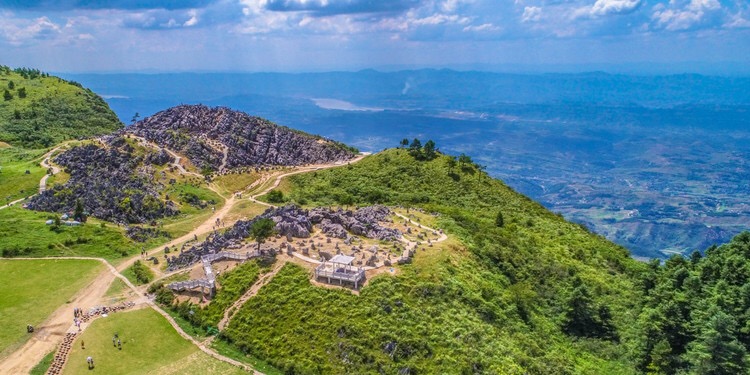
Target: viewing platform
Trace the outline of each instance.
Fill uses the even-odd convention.
[[[320,281],[321,279],[325,280],[330,284],[334,281],[338,281],[341,286],[346,282],[353,285],[355,289],[358,289],[359,285],[365,278],[365,271],[363,268],[352,265],[354,257],[339,254],[329,260],[322,263],[315,269],[315,279]]]

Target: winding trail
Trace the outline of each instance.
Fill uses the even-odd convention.
[[[249,290],[229,307],[224,312],[223,318],[220,321],[217,326],[220,331],[224,330],[234,312],[244,305],[248,300],[256,295],[260,290],[264,286],[279,272],[286,262],[284,261],[277,261],[272,270],[264,274],[251,286]]]
[[[361,153],[356,157],[346,162],[339,162],[332,164],[328,164],[312,165],[303,167],[299,167],[300,169],[290,172],[278,175],[275,180],[274,183],[257,193],[250,196],[249,199],[255,203],[269,207],[277,207],[277,206],[257,200],[257,197],[264,195],[279,186],[282,179],[289,176],[297,174],[339,167],[358,162],[371,153]]]
[[[59,173],[60,168],[54,165],[50,164],[49,160],[52,154],[62,148],[67,142],[60,145],[49,151],[42,156],[42,160],[39,165],[47,170],[52,169],[52,175]],[[46,191],[46,183],[51,174],[47,173],[40,179],[39,185],[39,193]],[[5,209],[23,201],[34,196],[35,195],[31,195],[31,196],[23,198],[18,199],[0,207],[0,209]]]
[[[58,308],[39,326],[31,338],[19,348],[0,362],[0,374],[18,374],[27,373],[48,353],[54,350],[62,341],[67,331],[71,329],[73,307],[90,307],[103,304],[105,295],[112,282],[118,278],[138,296],[135,300],[136,305],[146,305],[161,314],[182,337],[194,344],[202,351],[214,358],[259,375],[263,375],[250,366],[219,354],[207,346],[209,342],[199,342],[183,330],[170,315],[151,300],[142,295],[143,290],[135,286],[121,273],[142,257],[134,256],[115,267],[103,258],[87,257],[10,258],[14,260],[55,259],[94,260],[103,263],[107,268],[75,295],[69,303]],[[197,236],[213,231],[217,220],[225,216],[233,207],[237,201],[236,194],[225,199],[225,204],[210,217],[185,235],[147,251],[148,256],[153,256],[167,246],[172,247],[193,239]],[[302,167],[298,170],[278,175],[273,184],[251,197],[251,201],[267,206],[272,206],[254,199],[277,187],[283,178],[291,175],[342,166],[359,161],[366,155],[360,155],[346,163],[342,162]],[[263,275],[231,308],[237,308],[258,293],[261,288],[269,282],[281,268],[285,262],[279,262],[271,271]],[[169,149],[163,148],[176,159],[172,164],[183,174],[203,177],[202,175],[188,171],[180,164],[181,157]],[[59,173],[59,168],[49,163],[49,159],[62,145],[45,154],[40,165],[45,168],[52,168],[52,174]],[[266,183],[273,175],[266,175],[253,182],[243,191],[250,191]],[[47,174],[39,181],[40,192],[46,190]],[[229,322],[228,308],[222,321],[222,328]],[[0,210],[27,199],[22,198],[0,208]],[[91,322],[80,325],[83,331]],[[223,197],[214,187],[208,186],[212,190]],[[166,276],[161,270],[160,279]]]
[[[441,233],[440,234],[439,238],[430,242],[434,243],[438,243],[444,241],[448,239],[447,235],[443,232],[429,227],[416,222],[404,215],[396,212],[394,212],[395,215],[404,219],[413,224],[418,226],[421,229],[423,229],[437,233]],[[402,241],[407,245],[402,255],[402,258],[408,258],[410,252],[418,246],[417,242],[408,240],[407,238],[402,235]]]
[[[52,154],[57,151],[62,147],[58,146],[47,153],[43,156],[43,160],[40,162],[40,166],[48,170],[51,170],[51,172],[44,175],[40,181],[39,186],[39,192],[40,194],[46,191],[46,184],[49,177],[56,174],[60,172],[60,168],[55,165],[50,164],[50,159]]]
[[[32,337],[24,344],[0,363],[0,374],[18,374],[27,373],[48,353],[54,350],[72,326],[73,312],[73,307],[90,307],[101,305],[107,290],[114,279],[119,278],[132,288],[136,288],[108,262],[101,258],[79,257],[54,257],[56,258],[41,258],[46,259],[92,260],[102,262],[107,267],[99,275],[77,293],[70,301],[53,312],[42,324],[38,325]],[[40,258],[8,258],[8,260],[17,261],[36,259]],[[136,303],[142,303],[146,298],[140,297]],[[80,328],[84,329],[91,323],[84,323]]]
[[[223,156],[222,159],[222,163],[219,168],[219,171],[225,171],[228,159],[229,147],[223,144],[222,143],[223,148],[222,149]]]

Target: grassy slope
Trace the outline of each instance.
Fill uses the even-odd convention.
[[[7,88],[14,98],[8,101],[0,97],[0,141],[4,141],[16,146],[31,147],[49,147],[64,140],[106,134],[122,127],[122,124],[103,99],[91,91],[56,77],[40,77],[32,79],[24,79],[20,74],[0,68],[0,96]],[[18,91],[24,87],[27,94],[26,98],[21,98]],[[9,84],[12,80],[15,89],[9,89]]]
[[[213,359],[199,351],[195,346],[179,336],[164,318],[150,308],[135,311],[118,313],[94,321],[75,342],[65,369],[64,374],[89,374],[86,363],[86,356],[92,356],[95,362],[96,372],[110,374],[179,374],[184,373],[207,374],[243,374],[241,370]],[[122,351],[112,347],[112,336],[116,331],[122,340]],[[82,350],[80,346],[81,339],[85,344],[86,348]]]
[[[45,375],[51,365],[54,358],[55,353],[54,351],[47,354],[31,371],[29,375]]]
[[[0,319],[0,358],[5,350],[18,344],[28,337],[25,329],[26,324],[39,325],[49,314],[62,305],[104,268],[98,261],[71,260],[0,260]]]
[[[157,244],[151,242],[137,243],[125,237],[122,228],[107,223],[103,229],[98,220],[90,218],[86,225],[75,227],[61,226],[59,232],[52,231],[45,222],[51,214],[26,210],[16,207],[0,210],[0,251],[9,251],[18,253],[14,256],[38,257],[51,256],[84,256],[101,257],[116,263],[124,258],[121,251],[131,255],[140,251],[142,247],[149,249]]]
[[[28,150],[12,147],[0,148],[0,205],[38,193],[39,182],[46,172],[39,164],[40,159],[46,150]],[[27,169],[30,173],[26,174]]]
[[[468,373],[481,369],[490,373],[631,373],[633,367],[623,345],[599,339],[577,339],[564,334],[561,328],[575,279],[581,279],[593,296],[593,304],[609,307],[621,340],[629,340],[634,334],[629,326],[632,319],[629,312],[639,309],[632,276],[642,268],[629,258],[627,251],[570,223],[471,167],[449,169],[446,157],[427,162],[417,162],[404,151],[390,150],[346,167],[292,177],[293,187],[287,191],[294,200],[312,205],[336,204],[349,200],[363,204],[377,203],[415,205],[440,213],[439,225],[460,242],[418,253],[416,263],[406,266],[398,277],[378,277],[356,297],[345,291],[323,289],[311,286],[305,271],[289,265],[239,311],[226,332],[236,346],[283,369],[308,373],[375,372],[380,368],[391,374],[407,367],[420,373]],[[499,229],[493,224],[498,211],[503,211],[505,226]],[[386,350],[388,343],[396,343],[396,349]]]

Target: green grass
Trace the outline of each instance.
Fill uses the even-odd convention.
[[[222,193],[227,196],[239,191],[242,191],[258,179],[260,175],[255,172],[249,172],[245,173],[232,173],[230,174],[217,176],[213,180],[214,185],[218,187]]]
[[[154,274],[148,266],[139,260],[136,260],[134,264],[129,267],[122,273],[132,284],[136,285],[142,285],[150,283],[154,279]]]
[[[243,372],[229,365],[196,355],[199,349],[179,335],[163,317],[151,309],[143,309],[134,311],[116,313],[94,321],[75,342],[65,369],[64,374],[85,374],[92,373],[87,369],[86,356],[92,356],[96,364],[95,372],[105,374],[140,374],[153,373],[160,374],[179,373],[238,374]],[[122,342],[122,351],[112,346],[112,335],[117,332]],[[183,368],[184,361],[199,365]],[[81,339],[85,342],[85,349],[80,348]],[[198,372],[193,372],[193,367]]]
[[[13,147],[8,148],[0,148],[0,206],[15,200],[33,195],[38,193],[39,183],[40,179],[46,174],[46,170],[39,166],[40,158],[47,150],[26,150]],[[31,172],[26,175],[26,171]]]
[[[144,243],[137,243],[125,237],[123,228],[117,227],[112,224],[101,227],[101,222],[92,218],[84,225],[75,227],[61,226],[59,231],[52,231],[51,226],[44,224],[51,214],[27,210],[17,207],[13,207],[6,209],[0,210],[0,250],[1,254],[28,257],[75,256],[101,257],[116,263],[121,262],[124,258],[123,253],[127,256],[137,253],[142,247],[151,248],[157,245],[162,239]]]
[[[9,89],[14,98],[0,101],[0,141],[4,141],[16,146],[29,147],[49,147],[64,140],[109,133],[122,127],[122,124],[103,99],[91,91],[56,77],[27,77],[0,66],[0,92]],[[27,92],[26,98],[22,98],[20,92],[22,88]],[[12,81],[15,87],[11,89],[7,86]]]
[[[31,370],[30,375],[45,375],[47,371],[51,365],[54,358],[55,351],[49,353]]]
[[[240,351],[235,347],[228,343],[222,340],[214,340],[212,343],[211,348],[215,350],[220,354],[225,356],[250,365],[255,369],[267,375],[283,375],[283,372],[264,361]]]
[[[253,260],[240,265],[228,272],[220,274],[218,278],[219,287],[214,297],[207,306],[200,308],[189,303],[184,303],[175,308],[185,319],[187,319],[196,326],[206,329],[210,327],[216,327],[219,322],[223,317],[224,311],[240,298],[258,279],[260,274],[266,267],[262,267],[259,260]],[[194,311],[194,314],[189,314],[190,309]]]
[[[166,190],[166,194],[175,202],[179,204],[180,214],[174,217],[165,218],[161,220],[164,225],[162,229],[167,232],[174,238],[179,237],[190,232],[198,225],[209,218],[214,212],[212,208],[220,209],[225,204],[225,199],[220,196],[216,193],[204,186],[187,183],[178,183]],[[207,204],[205,208],[200,208],[186,203],[185,198],[193,196]]]
[[[413,264],[402,266],[396,276],[384,275],[371,280],[358,297],[345,290],[319,288],[310,284],[308,271],[289,264],[234,316],[224,333],[236,348],[286,371],[304,374],[325,373],[397,373],[406,369],[420,373],[597,373],[603,368],[609,373],[634,373],[628,347],[636,335],[632,326],[633,312],[640,308],[636,277],[643,267],[631,259],[627,251],[554,214],[480,171],[473,163],[450,167],[447,156],[419,162],[402,150],[388,150],[351,165],[293,176],[282,189],[292,200],[310,206],[368,205],[373,203],[417,207],[438,214],[437,218],[424,217],[433,225],[444,229],[451,239],[446,243],[418,252]],[[577,284],[582,282],[591,297],[589,311],[603,307],[611,314],[610,322],[623,343],[565,333]],[[503,214],[505,224],[500,228],[494,223],[498,212]]]
[[[121,296],[125,291],[129,289],[125,282],[119,278],[115,278],[109,287],[106,293],[105,292],[105,297],[112,298]]]
[[[79,260],[0,260],[0,319],[0,357],[4,357],[11,350],[26,340],[29,336],[26,332],[26,325],[30,324],[38,327],[55,310],[65,303],[103,269],[103,265],[99,261]]]

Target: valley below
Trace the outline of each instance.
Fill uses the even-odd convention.
[[[200,103],[233,107],[296,128],[349,144],[367,152],[396,146],[402,138],[434,139],[445,154],[469,154],[491,174],[549,208],[629,249],[638,259],[663,258],[675,253],[686,254],[725,242],[750,226],[750,205],[746,203],[750,144],[745,129],[749,122],[747,95],[738,94],[747,80],[711,77],[671,76],[658,78],[617,76],[603,74],[528,76],[469,72],[421,71],[382,73],[366,71],[351,73],[287,74],[71,75],[105,95],[106,100],[125,123],[137,112],[143,117],[178,103]],[[605,91],[603,82],[614,86]],[[345,79],[346,85],[335,84]]]

